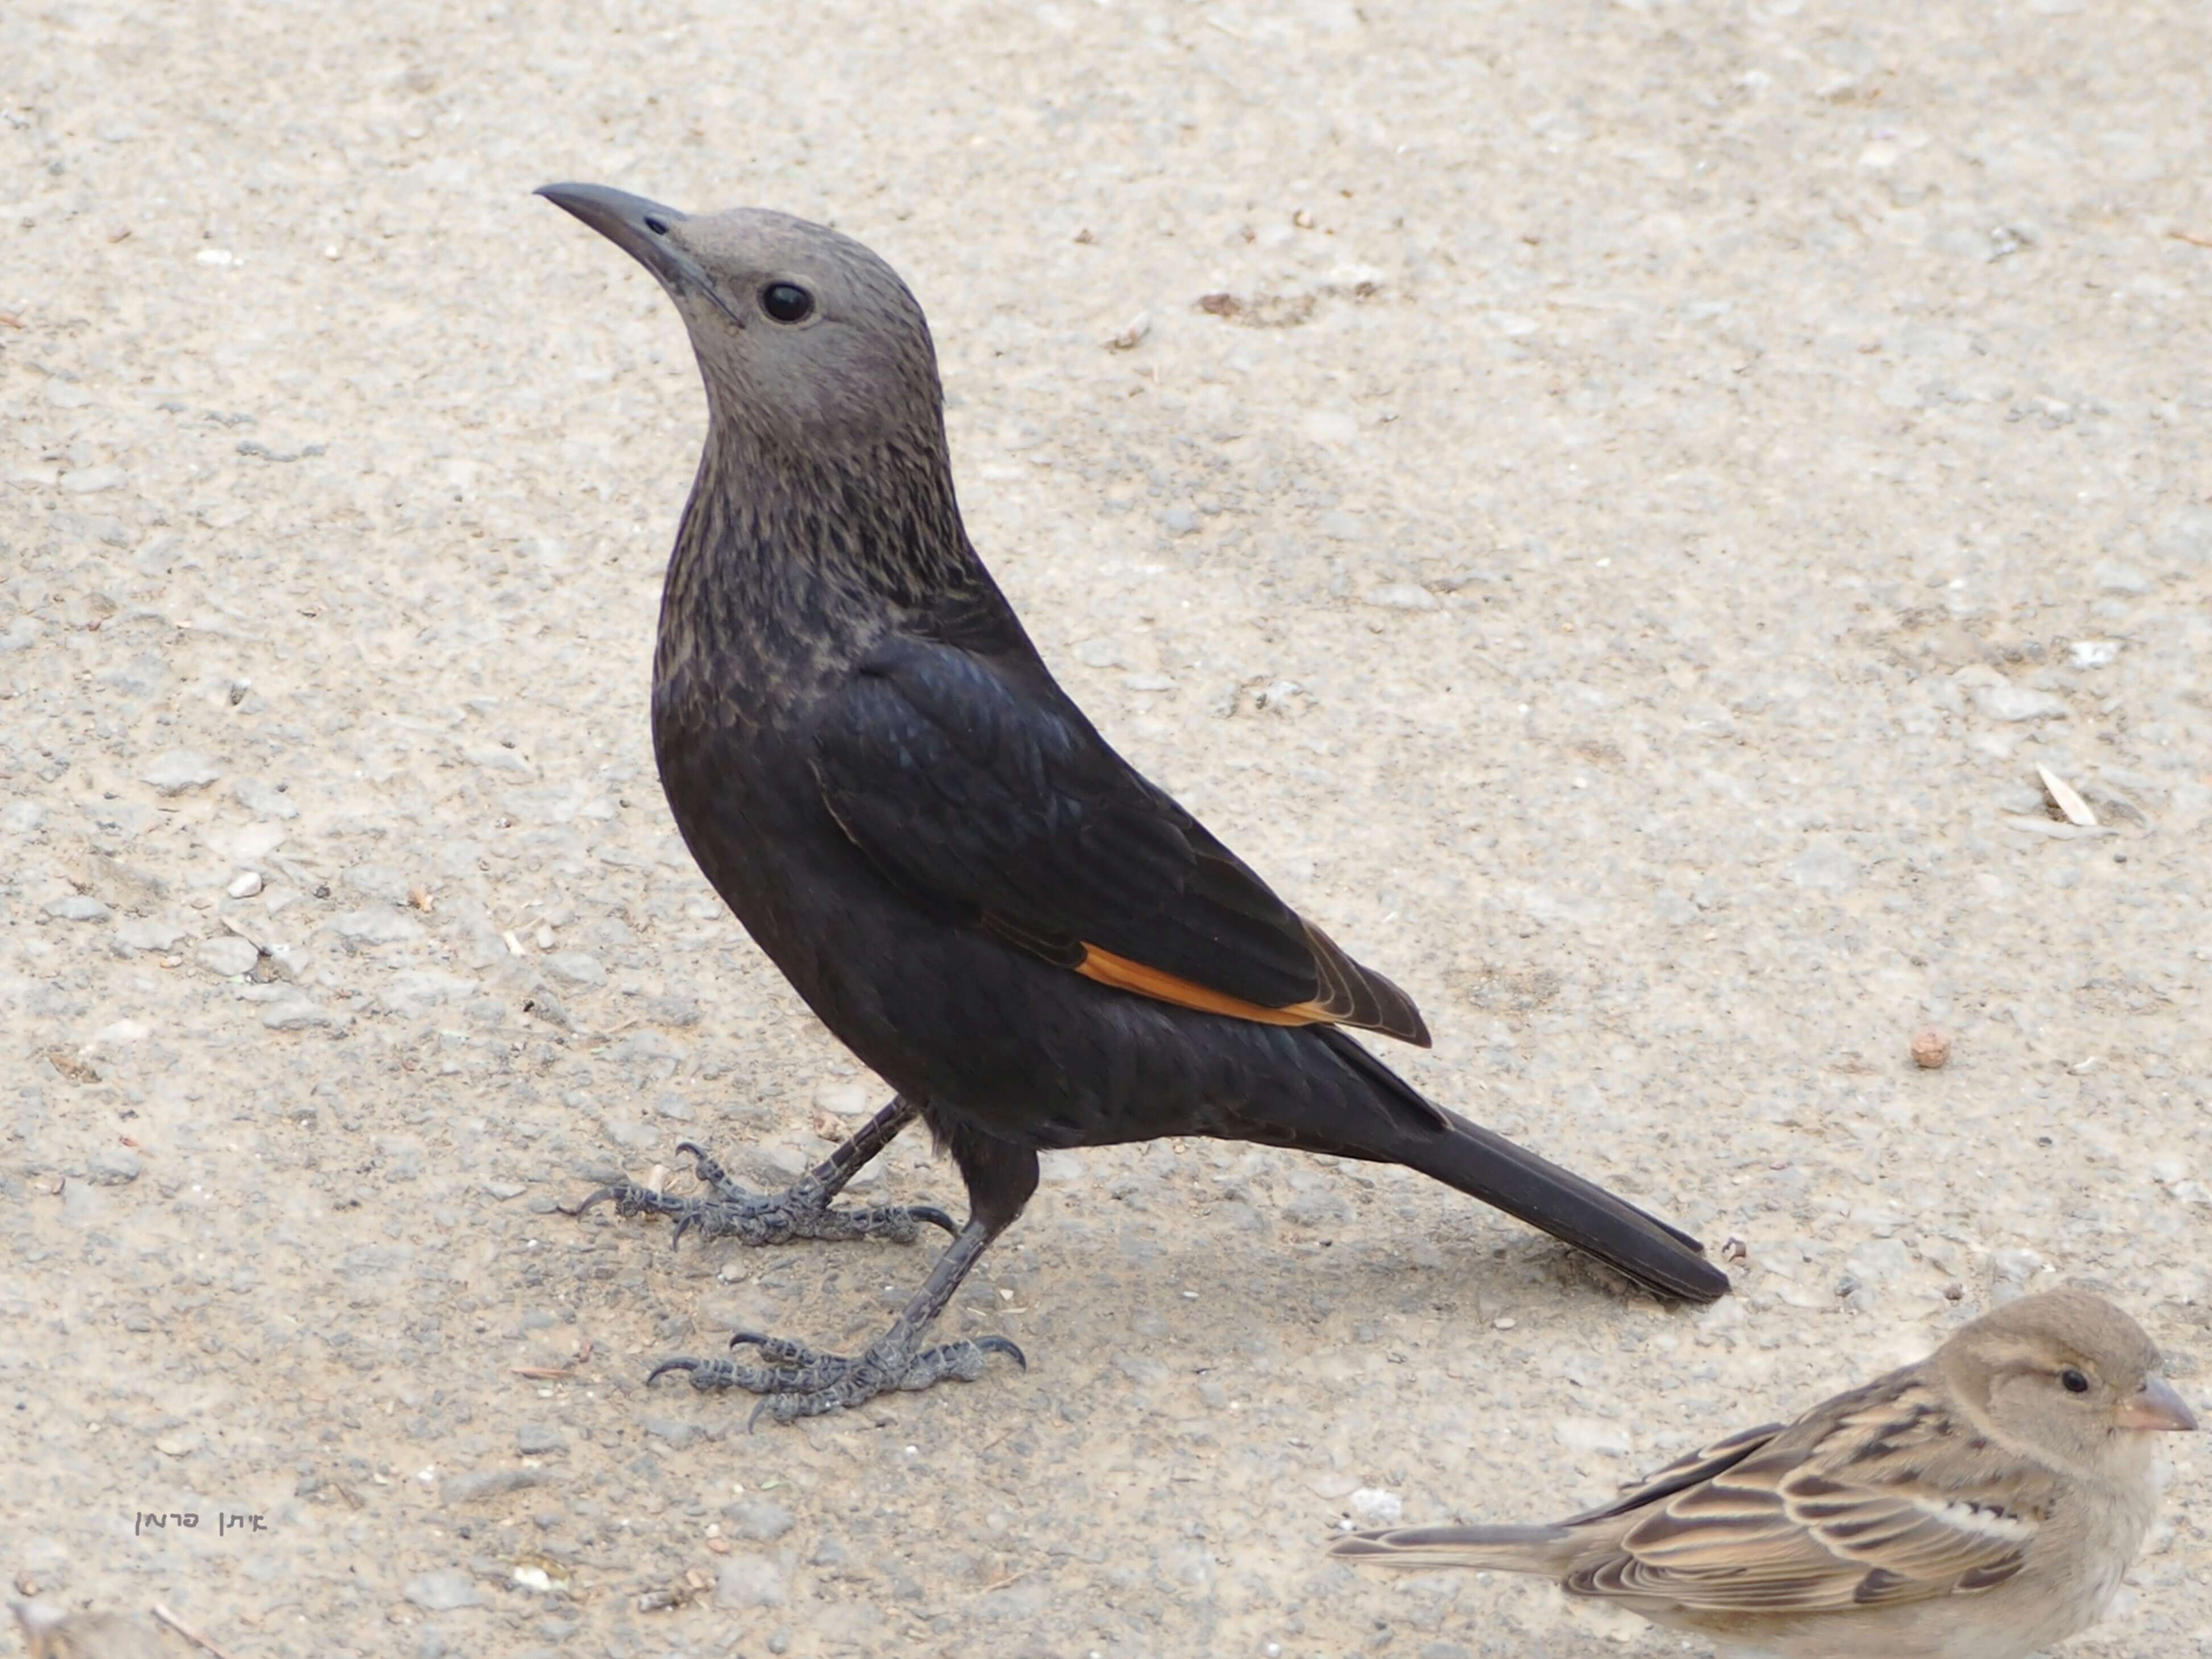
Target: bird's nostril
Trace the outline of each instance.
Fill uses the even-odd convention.
[[[665,235],[668,231],[668,224],[658,216],[647,216],[643,222],[646,228],[655,235]]]

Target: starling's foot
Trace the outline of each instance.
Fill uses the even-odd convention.
[[[716,1160],[695,1144],[684,1141],[676,1149],[694,1158],[694,1173],[712,1195],[700,1198],[674,1197],[623,1180],[599,1188],[569,1212],[580,1216],[602,1200],[613,1200],[618,1215],[660,1214],[673,1218],[675,1242],[694,1229],[707,1237],[734,1237],[746,1245],[775,1244],[801,1238],[837,1241],[872,1237],[912,1243],[924,1221],[956,1234],[958,1231],[947,1212],[930,1206],[894,1206],[842,1209],[830,1207],[833,1192],[818,1167],[780,1194],[755,1194],[733,1182]]]
[[[694,1388],[705,1392],[738,1388],[764,1396],[749,1420],[749,1428],[764,1413],[782,1423],[855,1406],[890,1390],[921,1390],[948,1378],[968,1382],[981,1376],[988,1353],[1005,1353],[1026,1370],[1026,1360],[1020,1349],[1006,1337],[986,1336],[920,1349],[902,1323],[855,1358],[819,1353],[798,1343],[750,1332],[738,1332],[730,1345],[756,1346],[763,1364],[750,1366],[728,1359],[675,1358],[660,1363],[647,1376],[648,1384],[665,1371],[684,1371]]]

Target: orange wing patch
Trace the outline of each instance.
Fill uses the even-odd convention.
[[[1336,1023],[1337,1017],[1319,1004],[1310,1001],[1283,1007],[1270,1007],[1236,998],[1085,944],[1082,960],[1075,965],[1075,971],[1094,981],[1174,1005],[1272,1025],[1286,1026]]]

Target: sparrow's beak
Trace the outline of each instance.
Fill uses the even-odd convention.
[[[2121,1404],[2117,1415],[2120,1427],[2138,1431],[2194,1431],[2199,1427],[2197,1419],[2177,1391],[2162,1377],[2151,1376],[2142,1390]]]

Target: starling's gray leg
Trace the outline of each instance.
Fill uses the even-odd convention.
[[[750,1332],[737,1333],[731,1346],[755,1347],[763,1364],[744,1365],[730,1359],[672,1359],[655,1367],[647,1382],[669,1370],[687,1371],[693,1386],[702,1390],[740,1389],[764,1395],[751,1420],[765,1413],[782,1422],[854,1406],[890,1389],[920,1390],[947,1377],[970,1382],[981,1376],[988,1353],[1003,1353],[1026,1370],[1026,1358],[1006,1337],[988,1336],[924,1347],[922,1340],[991,1242],[1017,1218],[1038,1184],[1038,1164],[1035,1151],[1002,1141],[954,1117],[944,1122],[947,1142],[969,1187],[972,1214],[888,1331],[856,1357],[820,1353],[798,1343]]]
[[[612,1200],[618,1215],[662,1214],[674,1218],[674,1240],[696,1229],[707,1237],[733,1237],[749,1246],[780,1243],[800,1238],[838,1241],[873,1237],[908,1243],[918,1238],[920,1223],[927,1222],[957,1235],[947,1212],[930,1206],[893,1206],[834,1210],[831,1202],[859,1169],[884,1149],[921,1111],[901,1097],[895,1098],[820,1164],[780,1194],[754,1194],[732,1181],[717,1161],[694,1143],[680,1142],[677,1149],[695,1159],[695,1173],[713,1195],[703,1198],[674,1197],[624,1181],[600,1188],[570,1212],[580,1216],[600,1201]]]
[[[994,1335],[924,1347],[921,1336],[940,1313],[1002,1225],[971,1218],[940,1257],[928,1278],[886,1334],[855,1357],[820,1353],[796,1342],[742,1330],[732,1336],[731,1346],[755,1346],[764,1364],[748,1366],[729,1359],[675,1358],[658,1364],[647,1377],[648,1383],[666,1371],[686,1371],[694,1388],[704,1391],[739,1389],[764,1395],[748,1425],[764,1413],[783,1422],[858,1405],[887,1390],[920,1390],[947,1378],[972,1382],[981,1376],[988,1353],[1004,1353],[1026,1370],[1026,1358],[1011,1340]]]

